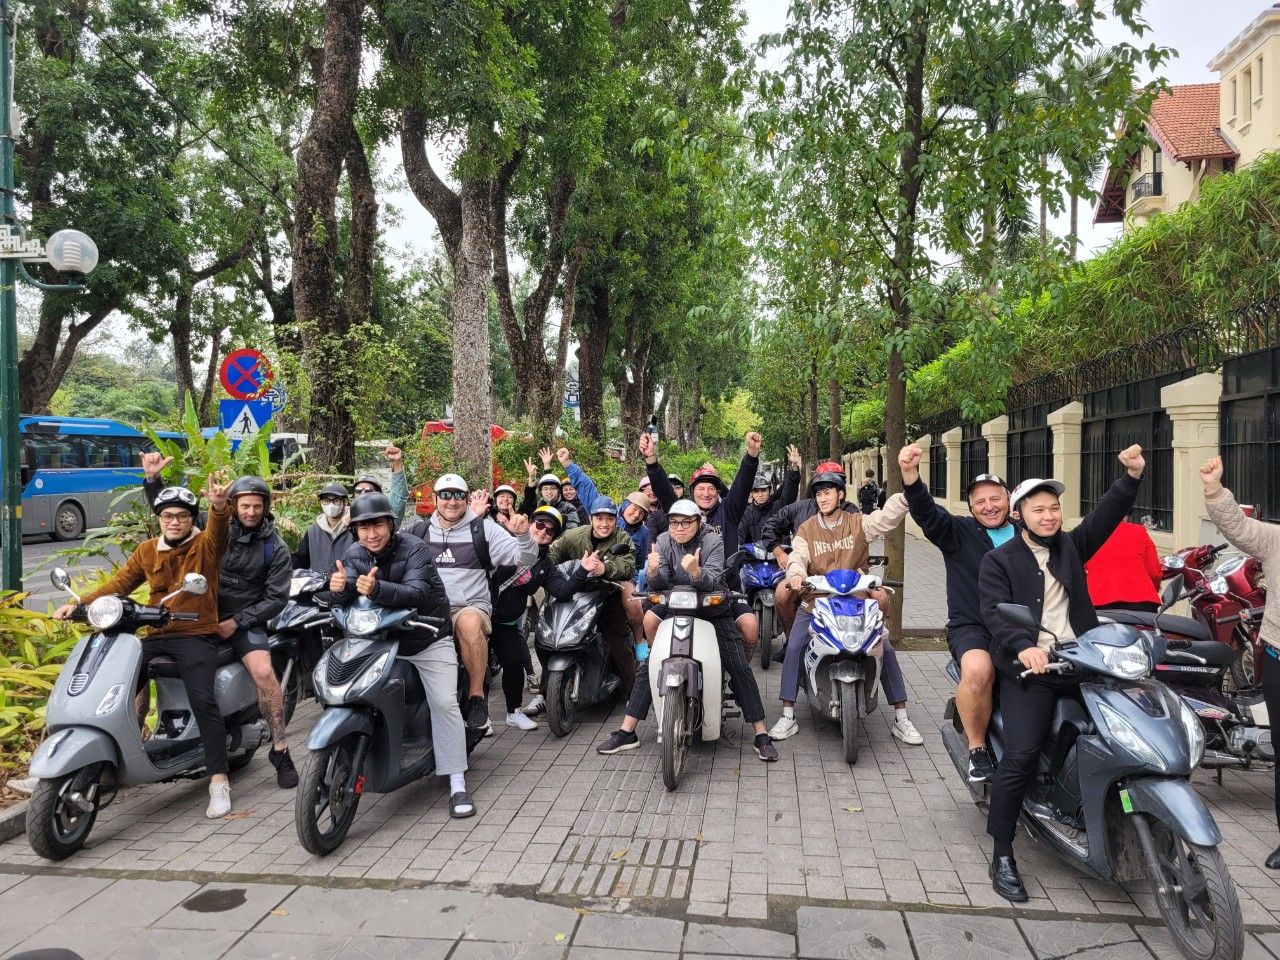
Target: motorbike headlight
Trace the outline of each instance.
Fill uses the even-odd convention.
[[[1140,737],[1136,729],[1119,713],[1102,702],[1098,702],[1101,714],[1112,738],[1138,760],[1162,771],[1167,770],[1167,765],[1163,757]]]
[[[362,636],[370,634],[376,631],[381,621],[381,612],[377,609],[366,608],[348,611],[346,626],[348,632],[353,635]]]
[[[1184,699],[1176,694],[1171,694],[1178,700],[1179,708],[1179,717],[1186,733],[1191,759],[1191,769],[1198,767],[1203,758],[1205,747],[1205,737],[1203,727],[1197,714]]]
[[[668,608],[672,611],[693,611],[697,609],[698,605],[698,598],[696,592],[685,590],[679,590],[670,592],[668,600]]]
[[[1225,596],[1229,590],[1225,577],[1219,575],[1212,578],[1207,581],[1207,588],[1214,594],[1220,596]]]
[[[87,619],[91,626],[100,631],[108,630],[117,624],[122,617],[124,608],[123,601],[115,595],[106,595],[94,600],[87,609]]]
[[[1152,667],[1150,654],[1144,644],[1137,643],[1124,647],[1102,647],[1102,660],[1108,672],[1123,679],[1138,679],[1147,675]]]
[[[1162,557],[1161,562],[1162,567],[1169,570],[1180,570],[1185,568],[1185,558],[1176,554]]]
[[[114,712],[122,699],[124,688],[124,684],[114,684],[107,692],[98,706],[95,711],[95,715],[99,717],[106,716]]]
[[[368,666],[364,669],[359,677],[352,685],[347,694],[347,699],[349,700],[365,692],[380,680],[391,658],[391,650],[378,657]]]

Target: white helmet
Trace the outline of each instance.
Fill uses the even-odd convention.
[[[468,492],[469,488],[467,482],[459,475],[450,473],[442,475],[436,481],[433,488],[434,492],[438,493],[445,490]]]

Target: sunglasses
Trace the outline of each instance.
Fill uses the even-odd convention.
[[[538,520],[533,523],[533,527],[540,530],[553,533],[556,532],[556,526],[553,522],[544,520]]]
[[[364,486],[357,486],[354,491],[357,495],[377,492],[375,487],[366,485]]]
[[[465,501],[468,496],[467,491],[449,490],[444,490],[436,493],[437,500],[446,501]]]

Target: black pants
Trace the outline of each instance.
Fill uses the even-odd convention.
[[[1055,702],[1059,696],[1076,696],[1080,678],[1048,674],[1018,681],[1016,672],[1007,672],[1002,666],[999,678],[999,700],[1004,732],[1004,752],[997,767],[990,797],[987,831],[995,840],[1011,842],[1014,836],[1019,815],[1027,789],[1038,772],[1039,757],[1049,733]]]
[[[733,690],[744,720],[750,724],[765,720],[765,712],[757,685],[744,649],[741,636],[732,616],[727,615],[709,621],[715,628],[723,669],[729,673]],[[649,682],[647,662],[637,673],[626,708],[626,715],[638,719],[644,719],[652,705],[652,697]],[[719,683],[719,678],[704,677],[704,684]]]
[[[1273,718],[1280,717],[1280,659],[1271,654],[1275,647],[1264,647],[1262,661],[1261,680],[1262,690],[1269,717]],[[1280,763],[1275,768],[1275,790],[1274,794],[1277,822],[1280,828]]]
[[[508,713],[512,713],[521,706],[524,687],[526,665],[529,655],[523,631],[523,620],[512,623],[502,623],[494,622],[490,639],[490,643],[502,668],[502,686]]]
[[[218,650],[216,636],[168,636],[143,642],[144,678],[146,677],[145,664],[150,658],[161,654],[171,657],[176,663],[188,697],[204,749],[207,772],[211,775],[228,773],[227,730],[215,697],[214,688]]]
[[[637,674],[635,659],[635,646],[634,635],[623,604],[620,589],[610,589],[603,599],[597,622],[600,631],[610,652],[614,664],[625,687],[634,685]]]

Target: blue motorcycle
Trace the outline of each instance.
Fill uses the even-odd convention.
[[[773,660],[773,649],[775,637],[777,633],[774,606],[775,599],[774,588],[783,578],[784,574],[772,557],[762,546],[746,543],[734,557],[742,560],[739,570],[742,589],[759,623],[760,664],[762,669],[768,670]]]

